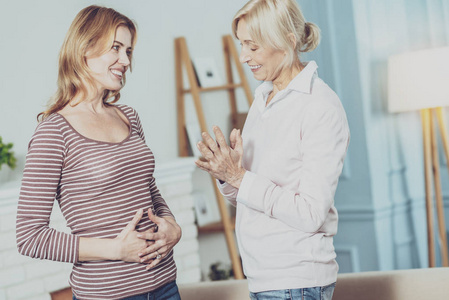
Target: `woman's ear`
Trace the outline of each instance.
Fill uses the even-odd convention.
[[[293,33],[289,33],[288,35],[288,39],[291,44],[291,45],[295,50],[297,42],[296,37]]]

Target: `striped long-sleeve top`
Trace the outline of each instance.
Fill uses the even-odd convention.
[[[17,244],[20,253],[35,258],[74,263],[69,282],[77,299],[118,299],[148,292],[176,279],[176,268],[172,251],[154,268],[147,271],[144,264],[115,261],[101,261],[83,262],[78,260],[79,237],[102,238],[115,238],[132,219],[138,209],[152,209],[158,217],[173,216],[157,188],[153,175],[155,163],[153,154],[146,144],[144,135],[139,118],[135,110],[124,105],[117,105],[130,124],[129,133],[126,139],[118,143],[101,142],[84,137],[73,128],[61,114],[53,114],[39,124],[30,142],[23,176],[17,215]],[[63,233],[49,227],[50,215],[55,199],[58,203],[72,233]],[[145,213],[135,230],[141,232],[149,229],[155,225]]]

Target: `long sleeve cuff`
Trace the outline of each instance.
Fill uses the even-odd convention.
[[[257,203],[252,203],[251,198],[251,191],[254,190],[254,186],[256,182],[257,176],[254,172],[246,171],[239,188],[237,198],[237,202],[256,210],[264,212],[263,211],[263,205],[257,205]]]

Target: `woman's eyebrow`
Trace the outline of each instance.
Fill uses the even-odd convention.
[[[114,43],[116,43],[123,47],[124,47],[124,44],[118,41],[114,40]],[[128,49],[132,49],[131,45],[130,47],[126,48]]]

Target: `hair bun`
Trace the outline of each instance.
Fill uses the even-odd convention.
[[[303,52],[309,52],[315,49],[318,45],[320,41],[320,30],[318,26],[313,23],[309,22],[305,22],[304,25],[304,30],[302,39],[303,47],[300,51]]]

